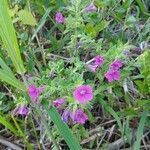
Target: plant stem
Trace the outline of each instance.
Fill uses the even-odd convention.
[[[38,43],[38,45],[40,49],[43,61],[44,65],[46,66],[46,65],[45,52],[44,52],[39,40],[38,35],[37,37],[37,33],[35,36]]]

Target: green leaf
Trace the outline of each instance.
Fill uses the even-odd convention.
[[[105,20],[101,21],[97,26],[96,24],[95,29],[97,32],[101,32],[103,30],[109,25],[110,21],[106,21]]]
[[[33,40],[37,33],[38,33],[45,23],[49,14],[52,9],[51,7],[49,8],[48,8],[43,16],[40,20],[38,24],[36,29],[35,30],[35,31],[32,36],[31,38],[31,42]]]
[[[71,150],[80,150],[83,148],[81,148],[79,143],[72,133],[68,126],[63,122],[59,114],[55,108],[53,107],[52,106],[49,110],[48,105],[48,104],[45,100],[43,103],[43,107],[44,107],[48,114],[48,115],[54,123],[58,129],[60,133],[63,137],[70,149]]]
[[[123,6],[121,6],[125,9],[128,9],[134,0],[126,0],[123,4]]]
[[[96,31],[93,25],[89,23],[85,26],[85,29],[86,33],[90,35],[92,37],[96,37]]]
[[[25,72],[25,70],[21,56],[17,40],[14,28],[12,24],[11,18],[10,17],[8,11],[7,1],[5,0],[0,0],[0,36],[4,45],[5,48],[15,67],[17,72],[20,73],[20,74]]]
[[[136,142],[134,144],[134,148],[133,146],[134,150],[140,150],[141,142],[142,137],[145,123],[146,123],[146,119],[149,111],[147,110],[146,110],[142,113],[141,117],[137,131],[136,138]]]
[[[35,26],[36,24],[36,20],[31,13],[32,12],[30,12],[26,10],[20,10],[18,13],[19,18],[22,23],[26,25],[28,25]]]
[[[15,5],[15,7],[11,9],[8,10],[10,16],[13,17],[15,16],[18,11],[19,8],[18,5]]]

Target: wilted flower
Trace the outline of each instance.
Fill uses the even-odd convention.
[[[135,53],[140,54],[142,53],[142,49],[140,47],[136,47],[135,49]]]
[[[41,87],[37,88],[35,85],[31,84],[28,89],[28,94],[30,97],[32,101],[33,102],[37,101],[38,98],[41,93],[43,92],[44,88],[45,87]]]
[[[65,99],[63,98],[59,98],[61,99],[55,99],[57,100],[53,101],[53,105],[58,108],[58,107],[62,106],[63,103],[64,105]]]
[[[79,109],[75,111],[74,116],[74,121],[80,124],[84,124],[87,119],[88,121],[88,116],[82,111],[84,110]]]
[[[20,107],[18,111],[18,114],[25,116],[28,114],[28,110],[27,106],[24,105],[20,106]]]
[[[64,112],[62,114],[62,120],[67,123],[69,120],[70,118],[71,120],[71,111],[69,110],[64,110]]]
[[[96,71],[98,67],[97,65],[88,64],[87,67],[91,72],[96,72]]]
[[[124,55],[129,56],[130,55],[130,51],[128,50],[124,50],[123,53]]]
[[[54,71],[55,70],[51,70],[49,74],[49,77],[52,78],[55,76]]]
[[[30,80],[31,76],[30,74],[25,74],[25,76],[26,80]]]
[[[76,100],[80,103],[85,103],[93,99],[93,91],[91,86],[87,85],[82,85],[78,87],[74,90],[73,95]]]
[[[118,80],[116,81],[120,80],[120,72],[117,70],[108,70],[105,75],[105,76],[108,81],[109,82],[113,82],[111,81]]]
[[[118,70],[119,69],[123,66],[123,62],[120,60],[115,60],[114,62],[110,64],[110,69],[114,70]]]
[[[55,21],[60,24],[65,22],[63,21],[65,20],[62,13],[61,12],[57,12],[55,15]]]
[[[87,12],[92,12],[97,10],[96,6],[92,3],[86,7],[85,10]]]
[[[23,105],[16,107],[13,111],[13,115],[16,115],[27,116],[29,113],[28,107],[24,105]]]

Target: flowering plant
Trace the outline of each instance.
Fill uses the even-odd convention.
[[[0,95],[0,132],[15,141],[9,144],[12,149],[45,149],[67,149],[80,150],[82,146],[87,149],[114,149],[118,146],[126,148],[140,149],[140,143],[145,146],[149,135],[149,131],[147,132],[149,125],[146,121],[149,116],[149,91],[150,93],[149,70],[149,43],[147,39],[149,24],[149,14],[143,1],[124,1],[106,0],[62,0],[51,1],[45,0],[32,0],[12,1],[0,0],[0,47],[2,51],[0,51],[0,80],[2,81]],[[0,144],[10,143],[0,138]],[[137,132],[136,138],[132,136],[135,130]],[[118,141],[122,141],[117,146]],[[6,128],[11,131],[7,132]],[[12,144],[17,142],[18,145]],[[143,138],[143,142],[139,141]],[[142,18],[138,19],[139,15]]]

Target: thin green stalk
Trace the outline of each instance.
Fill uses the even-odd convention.
[[[37,34],[35,36],[38,43],[38,45],[40,49],[43,61],[43,62],[46,67],[46,63],[45,54],[41,45],[38,37]]]
[[[33,148],[31,144],[30,144],[26,138],[26,136],[21,129],[18,124],[13,115],[11,116],[17,129],[18,129],[18,133],[20,133],[20,135],[24,140],[26,144],[28,150],[33,150]]]
[[[35,137],[37,141],[37,146],[38,144],[39,150],[41,150],[42,149],[38,139],[38,136],[36,130],[35,125],[33,121],[33,118],[30,114],[31,120],[31,121],[34,133],[35,133]]]

